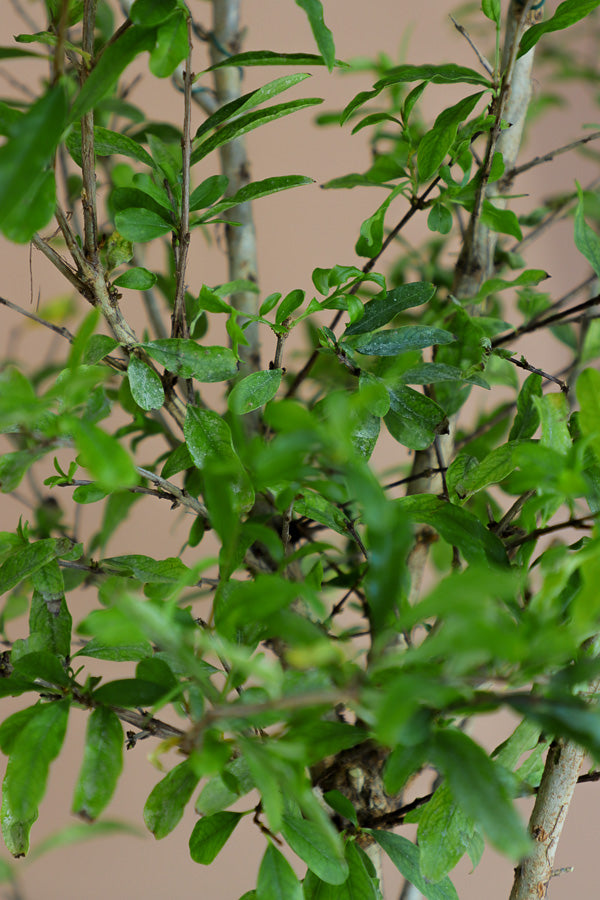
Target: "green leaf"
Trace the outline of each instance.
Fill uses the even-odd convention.
[[[446,784],[442,784],[425,807],[419,819],[418,834],[418,842],[420,849],[420,863],[422,874],[428,881],[437,883],[452,870],[471,845],[475,828],[474,823],[454,801]]]
[[[164,389],[159,375],[144,362],[131,353],[129,360],[127,372],[131,393],[136,403],[144,410],[161,409],[165,399]]]
[[[68,426],[73,432],[81,463],[88,471],[100,487],[113,491],[119,488],[130,487],[138,482],[138,476],[131,458],[124,447],[118,440],[101,429],[97,426],[83,420],[69,419]]]
[[[298,879],[290,865],[281,853],[273,844],[269,842],[259,869],[256,893],[256,900],[303,900],[302,888]]]
[[[7,847],[14,856],[22,856],[27,853],[29,845],[29,832],[38,815],[38,806],[45,793],[49,766],[59,753],[62,746],[66,730],[69,707],[68,701],[56,701],[50,703],[38,704],[14,740],[4,778],[1,815],[3,836]]]
[[[123,822],[106,820],[89,823],[78,823],[66,826],[36,845],[35,849],[30,853],[30,861],[36,860],[45,853],[76,844],[86,840],[94,839],[101,836],[108,835],[126,834],[132,836],[142,837],[143,835],[140,829]]]
[[[585,222],[584,215],[584,203],[583,192],[578,182],[576,182],[578,195],[578,201],[575,213],[575,229],[574,238],[577,249],[583,254],[590,264],[595,273],[600,276],[600,238],[592,228]],[[563,3],[562,6],[567,5]]]
[[[73,812],[88,821],[96,819],[108,804],[113,794],[122,769],[123,729],[119,719],[113,711],[104,707],[99,707],[93,710],[88,720],[83,760],[77,783],[75,787],[72,808]]]
[[[501,7],[500,0],[482,0],[482,10],[485,16],[492,21],[498,26],[500,26],[501,14]]]
[[[10,493],[17,488],[25,474],[33,464],[45,454],[43,451],[20,450],[0,456],[0,490],[4,493]]]
[[[456,492],[461,499],[465,498],[492,484],[500,483],[518,466],[514,454],[515,444],[509,442],[494,449],[487,454],[478,465],[473,466],[455,485]]]
[[[171,16],[177,9],[179,5],[178,0],[135,0],[130,10],[129,17],[135,24],[142,25],[147,27],[160,24]]]
[[[314,184],[314,179],[304,176],[289,175],[291,176],[276,176],[246,185],[231,197],[227,197],[208,209],[197,221],[202,222],[206,221],[228,209],[232,208],[242,203],[249,202],[280,191],[307,184]]]
[[[211,410],[188,406],[184,426],[184,433],[189,451],[196,467],[202,470],[208,463],[217,461],[221,466],[225,465],[231,473],[230,486],[239,509],[249,509],[254,500],[254,493],[247,473],[233,447],[231,433],[229,427],[219,414]]]
[[[470,302],[478,302],[485,299],[490,295],[511,287],[530,286],[534,286],[551,277],[545,270],[535,269],[527,269],[512,281],[496,277],[485,281],[476,295]]]
[[[138,207],[118,211],[115,215],[115,225],[122,236],[133,242],[147,242],[163,235],[173,230],[175,226],[171,223],[167,222],[163,216],[152,210]]]
[[[492,230],[504,234],[510,235],[519,241],[523,240],[523,235],[516,215],[512,210],[497,208],[490,200],[484,200],[482,208],[481,221]]]
[[[305,53],[280,53],[272,51],[247,51],[227,58],[210,67],[207,71],[211,71],[228,66],[235,66],[239,67],[248,66],[275,65],[326,65],[323,56]],[[340,66],[346,66],[346,64],[336,60],[335,65]]]
[[[56,656],[64,658],[70,655],[70,646],[72,619],[65,602],[64,594],[53,591],[51,592],[34,589],[32,598],[29,617],[29,624],[30,634],[40,634],[43,638],[44,648]],[[45,569],[52,565],[52,564],[37,571],[36,575],[43,573]],[[56,568],[62,580],[62,575],[56,563]]]
[[[191,157],[192,165],[199,161],[218,148],[268,122],[274,121],[301,109],[320,104],[322,100],[318,98],[304,98],[271,106],[263,110],[256,110],[240,116],[230,123],[225,125],[214,134],[199,144],[193,151]]]
[[[431,495],[423,494],[401,498],[396,501],[415,522],[431,525],[450,545],[456,545],[469,563],[486,562],[496,565],[507,565],[506,551],[500,539],[487,529],[477,517],[468,511]]]
[[[94,365],[114,350],[119,344],[117,340],[108,335],[100,334],[92,335],[85,348],[82,361],[86,365]]]
[[[181,61],[188,56],[189,50],[186,12],[178,7],[173,15],[162,22],[158,27],[156,37],[156,45],[150,55],[150,69],[153,75],[160,78],[170,77]]]
[[[4,219],[2,223],[2,230],[7,238],[16,243],[26,243],[31,240],[34,233],[42,229],[49,221],[52,216],[56,203],[56,188],[54,171],[40,172],[37,178],[33,177],[21,197],[21,202],[12,209]]]
[[[348,326],[343,337],[358,334],[362,334],[376,330],[389,322],[402,311],[421,305],[429,301],[435,294],[435,286],[427,282],[417,282],[404,284],[386,293],[384,297],[377,297],[367,302],[364,307],[364,313],[360,320]]]
[[[463,372],[460,368],[440,363],[422,363],[417,366],[405,370],[400,374],[399,379],[402,383],[411,384],[431,384],[452,381],[464,382],[480,386],[489,389],[487,382],[480,375]]]
[[[321,880],[310,871],[306,875],[303,886],[304,890],[304,900],[380,900],[382,895],[377,886],[377,877],[370,862],[362,850],[353,842],[349,840],[346,844],[345,852],[348,875],[344,882],[336,886],[332,886]]]
[[[540,423],[539,409],[534,401],[535,397],[542,398],[542,377],[533,372],[524,382],[517,398],[517,409],[514,421],[509,436],[509,441],[532,438]]]
[[[390,409],[384,417],[384,421],[388,430],[395,440],[407,447],[417,450],[422,450],[431,445],[436,435],[447,429],[447,418],[443,409],[434,401],[423,394],[403,385],[398,385],[393,389],[389,389]]]
[[[50,162],[66,125],[67,111],[67,99],[64,86],[60,83],[50,88],[12,127],[10,137],[0,149],[0,227],[4,228],[10,216],[19,204],[37,194],[42,184],[46,186],[44,196],[47,200],[47,188],[53,181],[44,173]]]
[[[117,287],[146,291],[153,287],[157,280],[157,276],[144,267],[131,267],[113,281],[113,285]]]
[[[99,101],[111,91],[121,74],[136,57],[143,52],[153,50],[156,39],[156,29],[134,25],[122,33],[114,42],[107,45],[97,63],[84,83],[74,102],[69,119],[70,124],[76,122],[91,109],[98,105]]]
[[[565,0],[556,10],[554,16],[540,23],[534,25],[526,31],[521,40],[519,51],[519,57],[528,52],[539,40],[544,34],[567,28],[587,16],[600,5],[600,0]]]
[[[127,135],[116,132],[100,126],[94,126],[94,153],[101,158],[118,154],[139,161],[150,167],[155,168],[153,159],[140,143]],[[68,149],[76,163],[81,167],[81,134],[79,130],[74,130],[69,133],[66,143]]]
[[[55,558],[60,545],[56,539],[43,539],[20,548],[10,555],[0,566],[0,594],[11,589]]]
[[[329,884],[341,884],[346,880],[348,873],[348,867],[344,858],[343,847],[340,839],[333,828],[329,829],[319,827],[320,823],[297,816],[283,814],[282,833],[286,841],[297,856],[303,860],[311,871],[323,881]]]
[[[400,328],[382,331],[360,339],[355,343],[354,349],[361,354],[377,356],[395,356],[407,350],[420,349],[431,346],[449,344],[456,340],[455,336],[446,330],[429,326],[415,325],[408,325]]]
[[[109,644],[94,638],[84,645],[74,656],[81,656],[119,662],[124,661],[138,661],[142,659],[151,657],[153,653],[151,645],[147,642],[130,643],[126,644],[121,643]]]
[[[443,204],[436,202],[432,207],[428,216],[427,223],[428,229],[446,235],[452,230],[453,218],[451,210]]]
[[[241,415],[261,407],[275,396],[280,386],[283,369],[271,369],[265,371],[255,372],[247,376],[235,385],[228,398],[229,409],[236,414]]]
[[[390,832],[380,831],[373,831],[371,834],[406,880],[415,886],[427,900],[459,900],[455,889],[450,880],[446,877],[436,884],[432,884],[425,879],[421,873],[420,854],[419,848],[406,838]]]
[[[452,795],[467,815],[481,827],[492,844],[501,852],[516,860],[526,855],[531,849],[530,839],[509,795],[505,782],[499,775],[495,764],[483,749],[464,733],[453,729],[446,729],[435,732],[432,751],[434,764],[445,776]]]
[[[316,42],[320,52],[330,72],[332,71],[335,65],[335,47],[333,37],[329,28],[325,25],[323,15],[323,7],[320,0],[296,0],[296,4],[306,12]]]
[[[189,843],[190,854],[193,861],[205,865],[212,863],[231,835],[242,817],[241,813],[223,811],[202,818],[197,822],[190,836]]]
[[[152,790],[144,806],[144,820],[148,828],[154,835],[156,839],[161,839],[171,832],[182,818],[185,807],[189,801],[199,781],[199,776],[195,771],[189,760],[185,760],[170,771]]]
[[[144,343],[139,345],[154,359],[170,371],[183,378],[194,378],[203,383],[209,383],[229,380],[237,375],[238,361],[236,356],[231,349],[218,346],[204,347],[189,339],[166,338]]]
[[[479,92],[460,101],[439,114],[432,129],[424,135],[419,144],[417,154],[419,177],[422,182],[430,179],[435,175],[456,140],[457,132],[460,125],[471,113],[484,92]]]
[[[197,812],[209,816],[222,810],[253,789],[254,783],[249,771],[248,765],[244,757],[240,756],[235,758],[225,766],[223,773],[209,780],[204,786],[196,803]]]
[[[169,557],[165,559],[157,559],[140,554],[129,554],[116,557],[106,558],[103,562],[106,567],[123,575],[131,575],[144,583],[176,584],[189,573],[188,567],[177,557]]]
[[[39,680],[66,688],[69,684],[69,678],[63,667],[55,655],[47,651],[38,651],[24,654],[13,660],[15,672],[33,681]]]
[[[580,408],[578,420],[582,435],[590,440],[590,444],[600,461],[600,374],[597,370],[588,368],[580,374],[576,384],[576,393]],[[2,568],[0,566],[0,585]]]
[[[204,180],[200,185],[193,190],[190,196],[189,207],[190,212],[210,206],[222,195],[227,188],[229,179],[223,175],[213,175]]]
[[[130,708],[147,706],[151,706],[163,697],[166,692],[165,687],[154,682],[136,678],[124,678],[107,682],[96,689],[94,693],[94,699],[98,702],[114,706],[121,706]]]
[[[356,253],[361,256],[372,258],[377,256],[381,251],[383,243],[384,225],[385,214],[389,206],[395,197],[401,190],[401,185],[390,191],[389,195],[373,214],[363,221],[360,228],[360,235],[355,247]]]

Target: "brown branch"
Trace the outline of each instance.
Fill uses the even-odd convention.
[[[81,119],[81,130],[82,144],[81,149],[82,163],[81,167],[83,184],[81,193],[84,222],[84,254],[94,267],[98,265],[98,242],[94,134],[94,112],[91,108]],[[84,0],[82,48],[93,59],[96,10],[97,0]],[[83,87],[88,76],[85,59],[80,68],[80,82]]]
[[[522,356],[520,360],[512,357],[503,357],[509,362],[517,367],[538,375],[560,387],[561,391],[566,394],[569,392],[569,386],[562,380],[538,368],[530,365]]]
[[[184,112],[182,140],[182,185],[181,208],[178,231],[175,244],[176,272],[176,286],[173,310],[171,321],[171,337],[189,338],[189,328],[186,316],[185,303],[185,280],[190,239],[189,222],[191,144],[191,96],[193,80],[192,65],[192,29],[191,16],[188,15],[187,21],[188,39],[188,51],[183,78]]]
[[[536,529],[524,536],[516,537],[505,542],[506,549],[511,549],[537,539],[542,536],[553,533],[566,528],[584,529],[592,527],[592,523],[588,520],[593,520],[600,515],[600,511],[576,518],[571,518],[565,521]]]
[[[537,318],[528,323],[502,335],[492,340],[491,345],[493,349],[509,342],[521,336],[549,326],[555,323],[562,321],[573,314],[587,309],[600,303],[600,294],[594,297],[577,305],[542,318]]]
[[[74,340],[74,335],[66,327],[56,325],[26,310],[6,299],[0,296],[0,303],[16,312],[49,329],[58,334],[70,342]]]
[[[529,161],[508,171],[502,178],[502,183],[506,182],[509,183],[517,176],[540,164],[551,161],[556,157],[577,147],[583,145],[600,138],[600,131],[596,131],[582,138],[573,141],[541,156],[537,156]]]
[[[488,74],[493,77],[494,73],[494,69],[488,61],[479,50],[464,27],[459,23],[455,19],[452,15],[448,15],[455,28],[466,40],[475,53],[481,65]]]

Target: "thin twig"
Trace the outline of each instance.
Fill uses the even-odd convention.
[[[96,191],[95,156],[94,143],[94,112],[92,108],[81,117],[81,134],[82,140],[81,151],[82,163],[81,167],[83,184],[81,193],[84,224],[84,248],[86,257],[94,268],[98,263],[98,241]],[[96,11],[97,0],[84,0],[82,48],[93,60]],[[80,65],[80,81],[82,89],[89,75],[84,62]]]
[[[576,518],[571,518],[562,522],[536,529],[526,535],[513,538],[505,542],[505,546],[509,549],[519,546],[537,539],[542,536],[562,530],[566,528],[583,529],[591,528],[593,524],[593,520],[600,514],[600,511]]]
[[[583,145],[600,138],[600,131],[596,131],[586,136],[580,138],[560,147],[541,156],[537,156],[529,161],[508,171],[502,178],[502,182],[510,183],[517,176],[540,164],[551,161],[556,157],[570,151],[578,146]]]
[[[45,327],[60,335],[62,337],[71,342],[73,341],[74,335],[66,327],[56,325],[28,311],[6,299],[0,296],[0,303],[20,314]]]
[[[479,50],[464,27],[456,21],[450,13],[449,17],[457,31],[465,38],[475,53],[480,63],[490,76],[494,77],[494,69],[488,61]]]
[[[538,318],[493,339],[491,343],[492,348],[494,349],[507,343],[524,335],[546,327],[557,322],[562,322],[566,318],[573,314],[587,309],[600,303],[600,294],[594,297],[577,305],[542,318]]]
[[[207,520],[209,518],[207,508],[199,501],[171,482],[148,470],[138,466],[136,469],[141,476],[151,481],[161,489],[166,494],[183,506],[188,507],[191,511]]]
[[[538,375],[560,387],[561,391],[566,394],[569,392],[569,386],[562,380],[538,368],[531,365],[522,357],[518,359],[511,357],[505,357],[506,360],[517,367]]]
[[[182,185],[181,208],[178,231],[176,241],[176,286],[173,310],[171,322],[171,336],[177,338],[181,337],[185,338],[189,337],[189,327],[187,321],[185,307],[185,280],[190,239],[189,222],[191,142],[191,94],[193,81],[192,64],[192,32],[191,15],[187,19],[188,41],[188,53],[183,76],[184,92],[184,111],[182,141]],[[189,402],[193,398],[188,397]]]

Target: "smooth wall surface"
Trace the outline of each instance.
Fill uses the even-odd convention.
[[[69,900],[73,898],[125,900],[199,897],[214,900],[235,900],[252,886],[265,843],[247,817],[210,869],[192,863],[186,843],[196,817],[190,810],[173,834],[159,843],[144,832],[141,813],[146,796],[161,775],[147,758],[155,748],[147,740],[128,753],[119,791],[105,816],[137,824],[140,835],[105,838],[59,850],[34,861],[19,861],[22,876],[20,900]],[[248,140],[253,180],[276,174],[306,174],[315,179],[314,185],[265,199],[255,205],[261,293],[311,287],[310,274],[314,267],[359,263],[353,249],[361,221],[375,209],[382,196],[378,190],[322,191],[319,185],[338,174],[367,169],[370,154],[365,131],[353,136],[336,126],[318,130],[312,125],[313,110],[307,110],[253,133]],[[339,58],[371,57],[383,51],[398,62],[453,62],[476,67],[475,55],[447,17],[457,6],[448,0],[325,0],[326,19],[334,33]],[[596,895],[594,847],[598,838],[597,786],[578,787],[557,858],[557,866],[575,866],[575,872],[555,880],[549,893],[552,900]],[[247,31],[244,49],[315,50],[305,16],[292,0],[242,0]],[[67,287],[38,254],[0,242],[0,294],[28,309],[68,294]],[[48,792],[31,839],[34,847],[45,837],[73,820],[69,813],[73,787],[81,757],[86,715],[73,711],[64,755],[52,766]],[[140,502],[128,527],[121,529],[109,552],[177,554],[187,531],[177,511],[169,516],[151,500]],[[550,271],[552,296],[558,297],[588,273],[572,248],[572,223],[566,222],[529,250],[528,265]],[[573,94],[568,105],[553,111],[540,131],[535,131],[523,150],[523,160],[580,136],[582,123],[597,120],[597,113],[580,94]],[[509,895],[513,866],[489,852],[474,874],[463,860],[454,878],[461,900],[503,900]],[[65,352],[59,340],[0,307],[0,356],[39,360],[41,355]],[[542,198],[547,191],[591,181],[595,168],[578,157],[563,157],[552,165],[535,169],[518,183],[517,191]],[[325,97],[322,109],[339,109],[359,90],[370,87],[370,76],[317,73],[292,95]],[[143,67],[131,98],[158,119],[180,121],[183,102],[168,81],[156,88]],[[218,235],[211,248],[195,233],[188,281],[197,288],[227,280],[224,254]],[[554,371],[560,368],[560,349],[535,338],[519,347],[535,364]],[[1,0],[0,45],[10,44],[13,35],[25,30],[17,14],[18,3]],[[507,715],[480,723],[479,738],[490,748],[505,737],[510,726]],[[431,86],[426,93],[425,110],[431,120],[457,95],[453,88]],[[0,528],[14,529],[22,510],[21,503],[0,495]],[[125,313],[139,329],[144,321],[135,291],[124,298]],[[17,74],[21,83],[33,83],[45,70],[21,60]],[[279,70],[252,70],[246,76],[247,90],[280,74]],[[13,96],[18,87],[6,78],[13,65],[0,64],[0,97]],[[210,3],[190,0],[190,7],[204,27],[209,27]],[[400,877],[386,867],[386,898],[398,897]],[[491,52],[493,33],[479,28],[473,33],[484,52]],[[382,467],[396,464],[396,447],[385,447],[376,459]],[[79,526],[83,533],[94,529],[94,511],[85,508]],[[425,233],[425,221],[416,221],[406,236],[416,243]],[[42,25],[38,3],[20,0],[20,4]],[[389,222],[397,221],[405,210],[401,198],[390,209]],[[83,591],[73,618],[84,616],[89,601]],[[205,66],[205,48],[200,44],[194,66],[198,71]],[[521,211],[534,204],[530,196],[514,201]],[[167,769],[177,761],[172,753],[161,758]],[[382,261],[382,269],[391,264],[399,248]],[[264,359],[267,363],[274,349],[265,342]],[[19,622],[9,628],[10,637],[18,637]],[[4,715],[17,705],[2,700]],[[194,129],[204,116],[194,110]],[[531,804],[523,802],[524,815]]]

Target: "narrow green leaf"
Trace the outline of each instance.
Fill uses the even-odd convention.
[[[544,34],[567,28],[587,16],[600,5],[600,0],[567,0],[561,3],[552,17],[534,25],[526,31],[521,39],[519,51],[519,57],[528,52],[539,40]]]
[[[295,187],[314,183],[314,179],[304,176],[276,176],[248,184],[242,188],[234,195],[220,201],[208,209],[197,221],[203,222],[224,211],[240,204],[252,201],[277,192]]]
[[[54,171],[46,171],[38,174],[38,178],[32,177],[21,198],[21,202],[12,208],[2,221],[2,231],[9,240],[22,244],[29,242],[35,233],[45,227],[52,217],[56,203],[56,187]]]
[[[296,0],[296,4],[306,12],[313,34],[319,50],[330,72],[332,71],[335,65],[335,48],[333,36],[330,30],[325,24],[323,14],[323,7],[320,0]]]
[[[117,287],[146,291],[153,287],[157,280],[156,275],[143,267],[131,267],[113,281],[113,285]]]
[[[128,365],[127,373],[132,396],[136,403],[144,410],[161,409],[165,398],[164,389],[159,375],[135,355],[131,354]]]
[[[449,344],[456,340],[455,336],[448,331],[430,326],[410,325],[396,329],[392,329],[365,336],[355,343],[354,349],[361,354],[377,356],[395,356],[407,350],[420,349],[435,345]]]
[[[259,869],[256,893],[257,900],[303,900],[303,894],[301,885],[296,875],[290,865],[282,854],[273,844],[269,842]]]
[[[283,369],[272,369],[267,371],[255,372],[247,376],[235,385],[228,398],[229,409],[236,414],[241,415],[261,407],[275,396],[280,385],[283,372]]]
[[[107,682],[96,689],[94,693],[94,699],[101,703],[114,706],[121,706],[130,708],[150,706],[157,702],[166,692],[164,687],[153,682],[137,678],[124,678]]]
[[[243,814],[226,811],[201,818],[196,824],[190,836],[189,843],[190,854],[193,861],[205,865],[212,863],[235,829]]]
[[[36,588],[33,592],[29,617],[30,634],[37,634],[43,636],[44,648],[58,657],[64,658],[70,655],[70,646],[72,619],[66,604],[64,594],[57,591],[40,590]],[[41,574],[48,567],[44,567],[35,574]],[[56,567],[62,580],[62,574],[56,562]]]
[[[27,197],[31,197],[31,190],[36,191],[41,183],[50,184],[44,172],[51,160],[66,124],[67,112],[67,98],[63,84],[59,83],[48,90],[12,127],[10,137],[0,149],[0,225],[4,225],[15,208]]]
[[[465,382],[489,389],[489,385],[480,375],[463,372],[459,367],[438,363],[422,363],[417,366],[404,370],[398,379],[404,384],[430,384],[451,381]]]
[[[68,701],[56,701],[51,703],[39,704],[14,740],[3,784],[2,808],[1,815],[4,840],[10,852],[16,856],[26,855],[29,845],[29,832],[38,815],[38,806],[45,793],[49,767],[60,751],[65,736],[69,707]]]
[[[53,539],[43,539],[20,548],[10,555],[0,566],[0,594],[14,587],[24,579],[28,577],[44,566],[57,555],[57,541]]]
[[[72,811],[89,822],[98,817],[108,804],[113,794],[122,769],[123,733],[122,725],[114,712],[106,707],[97,707],[90,715],[87,727],[83,761],[74,792]]]
[[[167,338],[144,343],[139,345],[154,359],[170,371],[183,378],[195,378],[201,382],[208,383],[229,380],[237,375],[238,361],[236,355],[228,348],[216,346],[206,347],[200,345],[190,339],[174,339]]]
[[[439,883],[435,884],[426,881],[421,872],[420,851],[418,847],[406,838],[390,832],[380,831],[372,831],[372,835],[405,879],[416,887],[427,900],[458,900],[458,896],[454,887],[447,877],[443,878]]]
[[[519,859],[526,855],[531,847],[530,839],[514,806],[503,779],[499,776],[494,763],[483,749],[465,734],[453,729],[446,729],[435,732],[433,747],[433,759],[437,767],[446,777],[452,795],[464,810],[483,830],[493,845],[502,852],[514,859]]]
[[[418,842],[420,849],[420,863],[422,874],[428,881],[437,883],[452,870],[471,845],[475,828],[474,823],[454,801],[446,784],[442,784],[436,791],[433,797],[425,807],[419,820],[418,833]]]
[[[360,235],[355,247],[356,253],[360,256],[372,258],[381,252],[383,242],[384,224],[385,214],[389,206],[395,197],[401,190],[401,186],[398,186],[391,190],[388,196],[372,215],[363,221],[360,228]]]
[[[113,87],[122,73],[133,60],[137,56],[143,52],[152,50],[156,40],[156,29],[135,25],[125,31],[112,43],[107,46],[75,99],[69,119],[70,124],[76,122],[99,102]]]
[[[322,100],[318,98],[304,98],[297,100],[274,105],[262,110],[257,110],[240,116],[232,122],[224,126],[213,135],[202,142],[193,150],[190,163],[194,164],[202,159],[219,147],[224,145],[258,127],[269,122],[274,121],[301,109],[320,104]]]
[[[240,67],[245,66],[278,65],[325,65],[326,63],[322,56],[308,53],[280,53],[272,51],[247,51],[227,58],[212,66],[206,71],[210,71],[228,66],[235,66]],[[336,67],[348,65],[337,60],[335,60]]]
[[[189,801],[199,781],[199,777],[194,770],[189,760],[185,760],[176,766],[154,787],[147,800],[144,807],[144,820],[148,828],[154,835],[156,839],[161,839],[171,832],[182,818],[185,807]]]
[[[111,156],[116,154],[140,161],[153,169],[155,165],[153,159],[140,143],[127,135],[116,132],[100,126],[94,126],[94,151],[97,156],[102,157]],[[77,164],[81,167],[81,135],[80,130],[72,130],[68,136],[67,141],[67,147]]]
[[[223,175],[214,175],[207,178],[197,187],[193,190],[190,196],[189,209],[192,211],[210,206],[222,195],[227,188],[229,179]]]
[[[485,16],[492,21],[498,26],[500,26],[501,14],[501,9],[500,0],[482,0],[482,10]]]

